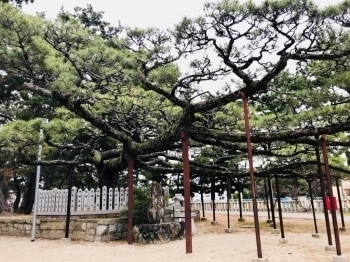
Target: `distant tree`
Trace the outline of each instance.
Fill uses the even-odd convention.
[[[14,3],[17,7],[21,7],[23,3],[29,4],[27,3],[32,3],[35,1],[33,0],[0,0],[0,2],[7,3]]]

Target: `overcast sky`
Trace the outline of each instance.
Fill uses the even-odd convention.
[[[96,11],[105,11],[105,19],[113,25],[117,25],[119,20],[125,26],[136,27],[153,27],[168,28],[179,22],[185,16],[192,17],[196,17],[202,14],[203,6],[209,0],[57,0],[53,1],[43,0],[35,0],[34,4],[26,5],[24,6],[23,10],[28,13],[33,14],[44,11],[47,13],[48,17],[53,18],[59,11],[62,6],[64,6],[64,10],[73,11],[73,8],[77,6],[84,7],[88,4],[91,4]],[[320,0],[315,1],[319,6],[323,6],[340,2],[340,0],[326,1],[328,0]],[[212,0],[211,2],[216,2],[218,1]],[[261,0],[257,0],[256,2],[261,2]]]

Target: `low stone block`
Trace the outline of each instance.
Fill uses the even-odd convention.
[[[347,260],[346,261],[346,256],[344,255],[339,255],[341,256],[335,255],[337,256],[333,256],[333,262],[346,262]]]
[[[95,235],[96,234],[96,230],[94,229],[87,229],[86,232],[87,235]]]
[[[151,244],[156,243],[165,243],[176,240],[184,238],[185,226],[185,222],[168,222],[170,223],[154,224],[134,225],[133,231],[134,241],[137,243]]]
[[[85,237],[85,241],[93,242],[94,240],[94,235],[86,235]]]
[[[116,225],[109,225],[108,231],[109,233],[114,232],[116,232]]]
[[[346,230],[346,228],[345,227],[341,227],[340,229],[339,227],[339,231],[345,232]]]
[[[252,262],[268,262],[269,261],[268,258],[254,258],[253,257]]]
[[[203,221],[207,221],[207,218],[205,217],[203,217],[199,220]]]
[[[86,223],[86,227],[87,229],[91,229],[94,228],[95,229],[97,225],[96,223]]]
[[[101,236],[95,236],[94,238],[94,242],[101,242]]]
[[[245,219],[243,218],[238,218],[238,222],[245,222]]]
[[[32,225],[28,224],[26,224],[25,223],[24,228],[26,232],[30,232],[32,228]]]
[[[271,219],[267,219],[266,222],[267,224],[268,222],[268,224],[272,222],[272,220]]]
[[[226,228],[228,229],[225,229],[225,233],[232,233],[234,231],[230,228]]]
[[[336,251],[336,247],[332,245],[327,245],[329,246],[325,246],[325,251],[331,251],[335,252]]]
[[[127,230],[127,224],[125,223],[118,223],[116,226],[116,232],[121,233],[126,232]]]
[[[279,234],[280,233],[280,229],[272,229],[271,232],[271,234]]]
[[[45,239],[49,239],[50,237],[50,231],[48,230],[42,230],[41,235],[40,237]]]
[[[211,221],[211,225],[218,225],[218,221]]]
[[[284,238],[280,238],[282,239],[279,239],[279,244],[287,244],[288,242],[288,240]]]
[[[321,234],[319,233],[314,233],[313,232],[312,237],[316,238],[320,238],[321,236]]]
[[[50,239],[59,239],[64,238],[65,234],[65,232],[61,230],[52,230],[50,233]]]
[[[117,232],[115,235],[115,240],[119,240],[126,239],[127,235],[127,232],[123,232],[119,233]]]
[[[66,244],[72,243],[71,242],[71,238],[61,238],[61,243]]]
[[[100,236],[104,235],[108,233],[108,226],[104,225],[98,225],[96,228],[96,236]]]
[[[10,234],[9,229],[9,227],[2,227],[2,235],[9,235]]]
[[[86,230],[86,223],[85,222],[81,222],[80,225],[80,229],[82,230]]]
[[[84,231],[75,231],[71,234],[71,238],[74,240],[85,240],[86,234],[86,232]]]

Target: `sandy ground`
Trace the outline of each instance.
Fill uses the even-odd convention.
[[[219,226],[211,226],[210,221],[197,223],[198,234],[193,236],[193,253],[185,255],[185,240],[176,241],[165,244],[153,245],[141,245],[137,244],[129,245],[122,241],[107,243],[73,242],[69,244],[64,244],[59,241],[37,239],[33,244],[29,238],[19,237],[0,237],[0,262],[44,262],[92,261],[126,261],[130,262],[157,261],[204,261],[223,261],[238,262],[249,261],[256,256],[256,245],[254,229],[248,228],[252,223],[252,218],[246,218],[247,222],[243,224],[237,224],[237,217],[231,217],[231,223],[234,233],[224,235],[223,230],[226,226],[226,219],[224,215],[217,215]],[[328,242],[325,234],[319,239],[312,238],[312,221],[300,220],[289,220],[285,219],[287,244],[279,244],[280,236],[270,234],[270,229],[262,220],[261,227],[261,235],[263,256],[268,257],[270,262],[305,262],[331,262],[335,252],[324,252],[324,247]],[[343,254],[350,260],[350,233],[341,233],[341,241]],[[319,223],[320,231],[324,233],[324,227]]]

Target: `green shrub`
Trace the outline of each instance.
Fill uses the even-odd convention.
[[[149,203],[149,201],[150,189],[148,188],[143,187],[141,188],[134,188],[134,195],[133,193],[134,201],[134,205],[133,209],[134,217],[134,224],[137,225],[144,224],[148,223],[147,212],[147,207]],[[127,216],[127,210],[123,210],[121,213],[121,216]]]

